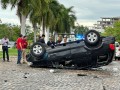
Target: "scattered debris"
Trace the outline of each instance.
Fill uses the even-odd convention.
[[[55,70],[53,69],[48,70],[52,73],[55,73]]]
[[[105,86],[103,86],[103,90],[106,90]]]
[[[7,82],[7,80],[4,80],[4,82]]]
[[[27,78],[27,76],[26,75],[30,73],[25,72],[23,78]]]
[[[114,67],[116,68],[113,68],[113,71],[116,72],[118,71],[118,68]]]
[[[11,71],[15,71],[17,70],[13,70]]]
[[[87,74],[77,74],[77,76],[87,76]]]
[[[23,78],[27,78],[25,75]]]
[[[30,74],[26,72],[23,74],[27,75],[25,74]]]
[[[98,76],[94,76],[93,78],[100,78]]]

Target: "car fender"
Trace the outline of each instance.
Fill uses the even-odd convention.
[[[100,49],[103,45],[103,41],[99,46],[93,47],[89,47],[85,46],[83,47],[87,50],[96,50]]]

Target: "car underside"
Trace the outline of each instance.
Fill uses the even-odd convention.
[[[93,30],[89,30],[85,35],[85,39],[73,41],[65,43],[55,45],[50,47],[46,45],[39,42],[34,43],[31,47],[30,53],[26,56],[27,60],[27,61],[31,63],[31,66],[51,67],[60,68],[70,68],[83,69],[96,68],[102,66],[107,65],[112,62],[114,55],[115,49],[114,45],[115,41],[115,38],[113,37],[101,37],[99,33],[97,31]]]

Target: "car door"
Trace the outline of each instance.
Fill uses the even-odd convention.
[[[84,47],[84,41],[75,41],[75,42],[70,44],[71,50],[71,55],[72,59],[82,58],[85,53],[87,52],[85,48]]]
[[[69,43],[64,44],[56,45],[55,48],[49,50],[48,52],[48,56],[49,60],[59,60],[57,61],[61,60],[60,61],[68,59],[70,56],[70,47]]]

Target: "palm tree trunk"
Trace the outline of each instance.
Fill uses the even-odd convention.
[[[47,43],[49,40],[49,29],[48,27],[45,31],[45,42]]]
[[[34,42],[36,42],[36,29],[34,27]]]
[[[56,31],[54,31],[53,34],[55,42],[57,41],[58,35]]]
[[[36,42],[36,29],[37,29],[36,25],[33,25],[34,33],[34,42]]]
[[[24,35],[25,35],[25,28],[26,20],[26,16],[22,14],[21,23],[21,34]]]
[[[45,17],[43,15],[43,26],[42,24],[43,30],[43,34],[45,34]]]

